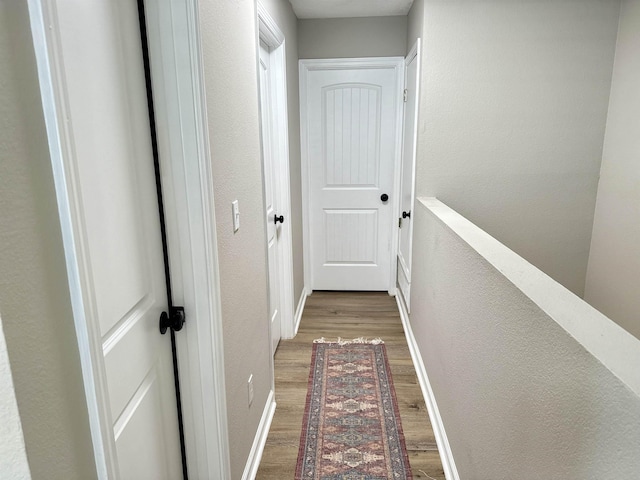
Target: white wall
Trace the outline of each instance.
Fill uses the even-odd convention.
[[[590,243],[620,4],[616,1],[588,0],[512,0],[424,0],[423,52],[417,176],[417,194],[438,197],[576,293],[583,293]]]
[[[619,29],[602,163],[585,291],[585,299],[640,339],[640,298],[638,284],[640,277],[640,45],[640,0],[623,0],[621,8]]]
[[[2,319],[0,318],[0,433],[0,473],[6,478],[10,478],[14,480],[30,480],[31,476],[28,465],[24,440],[10,367],[2,323]]]
[[[271,353],[267,307],[266,243],[259,129],[256,12],[254,0],[237,0],[232,2],[199,2],[200,26],[202,41],[206,95],[215,197],[224,343],[225,378],[232,479],[241,478],[272,384]],[[233,232],[231,202],[239,200],[240,230]],[[247,380],[252,373],[254,381],[254,400],[252,406],[248,405]]]
[[[392,56],[405,56],[407,47],[407,16],[402,16],[384,17],[343,18],[321,19],[302,19],[298,21],[298,53],[300,59],[321,58],[346,58]]]
[[[494,266],[475,249],[479,246],[489,251],[497,251],[502,263],[513,254],[475,227],[463,224],[455,231],[442,218],[417,201],[415,212],[411,323],[453,453],[460,478],[502,480],[574,479],[587,480],[640,478],[640,396],[616,376],[624,377],[637,393],[640,383],[636,363],[640,353],[640,342],[530,265],[516,265],[509,280],[503,273],[507,268]],[[632,354],[631,364],[608,353],[601,362],[559,324],[568,321],[579,331],[587,321],[602,328],[602,342],[612,340]],[[548,314],[525,294],[522,285],[539,293],[547,304],[560,306]],[[615,375],[605,363],[618,369]],[[576,310],[581,312],[580,318],[574,318]],[[591,341],[598,339],[599,333],[591,336]],[[514,278],[521,275],[517,288]],[[464,241],[457,232],[465,232]]]
[[[66,479],[88,480],[96,477],[95,467],[73,318],[71,309],[58,214],[26,1],[1,1],[0,9],[0,310],[31,474],[34,479]]]

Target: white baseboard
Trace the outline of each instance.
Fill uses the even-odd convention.
[[[275,391],[271,390],[268,397],[263,414],[261,418],[247,462],[242,476],[242,480],[254,480],[256,476],[259,465],[267,439],[270,427],[275,412],[276,406],[274,392]]]
[[[412,330],[406,308],[402,299],[402,295],[397,295],[396,298],[409,349],[412,357],[418,379],[425,401],[443,466],[444,473],[447,480],[460,480],[451,449],[431,386],[428,377],[425,366]]]
[[[301,320],[306,301],[307,297],[309,294],[306,288],[303,288],[296,310],[294,320],[294,329],[293,336],[297,335]]]

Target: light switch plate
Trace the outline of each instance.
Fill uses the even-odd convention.
[[[254,394],[253,377],[252,373],[248,380],[248,405],[251,406],[253,402]]]
[[[235,233],[240,227],[240,217],[238,200],[234,200],[232,203],[233,228]]]

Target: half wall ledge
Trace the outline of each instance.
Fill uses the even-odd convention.
[[[473,249],[585,348],[592,355],[636,394],[640,395],[640,340],[635,337],[570,291],[468,220],[434,197],[419,197],[417,202],[419,207],[425,209]]]

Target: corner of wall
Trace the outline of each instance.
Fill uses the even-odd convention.
[[[19,415],[13,382],[2,324],[2,320],[0,316],[0,386],[0,423],[3,427],[0,431],[0,471],[9,478],[16,480],[31,480],[31,475],[27,459],[23,433]]]
[[[640,94],[636,86],[640,78],[640,64],[636,53],[640,47],[640,0],[628,0],[621,3],[605,133],[602,149],[602,160],[595,204],[585,283],[584,299],[635,336],[640,339],[640,303],[636,290],[636,281],[640,272],[640,228],[637,223],[640,216],[640,174],[637,167],[640,129],[637,129],[640,104]]]

